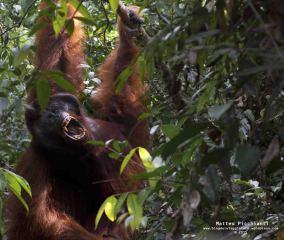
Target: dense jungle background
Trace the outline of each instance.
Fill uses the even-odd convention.
[[[101,208],[98,216],[104,213],[112,220],[123,221],[133,229],[139,229],[138,239],[255,239],[284,239],[284,43],[284,0],[125,0],[123,4],[140,6],[144,17],[144,38],[140,41],[143,51],[137,60],[142,74],[148,83],[149,93],[147,101],[149,112],[143,114],[141,118],[149,118],[151,125],[152,150],[150,154],[142,149],[138,149],[144,161],[147,172],[136,177],[149,181],[148,187],[139,192],[110,197]],[[22,191],[31,191],[25,180],[13,173],[14,165],[31,140],[24,122],[26,89],[34,83],[33,74],[34,35],[41,26],[36,23],[39,1],[25,0],[1,0],[0,5],[0,187],[0,212],[10,189],[27,208],[27,203],[21,196]],[[84,66],[86,90],[82,100],[88,110],[88,97],[100,83],[95,70],[114,46],[117,33],[115,29],[117,0],[102,1],[96,0],[63,0],[79,8],[86,31],[87,38],[86,45],[87,62]],[[41,81],[39,96],[43,105],[48,99],[48,85]],[[211,228],[239,222],[242,229],[228,231]],[[64,26],[66,19],[55,13],[55,31]],[[1,236],[5,239],[5,214],[1,214],[0,223]],[[62,77],[54,75],[56,83],[68,87]],[[126,209],[122,217],[114,209],[119,204]],[[129,70],[120,75],[122,84],[127,77]],[[131,158],[131,154],[123,160],[124,165]],[[58,13],[64,4],[59,4],[56,10]],[[257,227],[256,223],[265,225]]]

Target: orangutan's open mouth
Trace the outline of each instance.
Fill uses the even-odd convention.
[[[64,119],[62,123],[62,126],[64,135],[73,140],[78,140],[82,139],[85,135],[86,133],[85,129],[77,119],[68,114]]]

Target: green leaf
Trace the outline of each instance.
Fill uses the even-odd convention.
[[[15,54],[14,61],[14,67],[17,67],[18,66],[27,58],[31,48],[29,45],[27,45],[17,51]]]
[[[137,195],[133,193],[130,193],[127,198],[127,206],[129,214],[134,217],[131,220],[130,224],[132,231],[133,231],[138,228],[141,222],[143,215],[143,211],[142,206],[138,201]]]
[[[146,200],[152,192],[152,189],[143,189],[139,192],[138,196],[137,201],[138,199],[138,203],[141,205],[143,205]]]
[[[201,96],[199,98],[197,102],[196,111],[198,112],[202,111],[205,105],[209,102],[211,98],[215,93],[217,82],[218,81],[209,81],[206,86],[205,90]]]
[[[57,6],[55,13],[55,17],[52,21],[52,23],[56,38],[58,36],[61,30],[65,25],[67,14],[68,9],[67,8],[67,4],[66,0],[61,0],[59,6]]]
[[[112,221],[114,221],[116,218],[115,211],[115,207],[117,203],[117,200],[115,196],[110,196],[103,202],[98,211],[96,216],[95,223],[95,229],[97,229],[99,222],[104,212],[105,212],[106,216]]]
[[[96,22],[92,19],[84,17],[73,17],[76,19],[84,23],[84,24],[92,26],[96,24]]]
[[[137,149],[138,148],[135,148],[131,150],[130,151],[125,157],[122,162],[120,169],[120,173],[121,175],[127,165],[128,163],[131,159],[135,153]]]
[[[162,155],[162,158],[165,159],[172,154],[176,152],[178,147],[184,143],[186,141],[187,141],[195,136],[199,134],[207,128],[208,124],[208,123],[204,122],[206,123],[192,123],[191,126],[181,130],[180,133],[179,133],[168,142],[162,145],[155,153],[156,157],[158,155]]]
[[[179,132],[180,131],[180,127],[175,125],[167,124],[165,125],[161,125],[161,129],[166,136],[167,137],[170,139],[171,139],[176,136]]]
[[[45,109],[48,104],[51,90],[50,89],[50,85],[48,80],[44,78],[41,78],[37,80],[36,85],[36,91],[37,99],[39,103],[40,107],[42,111]]]
[[[110,5],[112,10],[116,15],[118,7],[119,3],[119,0],[109,0]]]
[[[66,28],[69,36],[73,36],[72,35],[74,31],[74,19],[69,19],[71,20],[67,20],[66,23]]]
[[[105,142],[103,141],[93,140],[91,140],[87,142],[88,144],[100,146],[105,146]]]
[[[147,119],[152,116],[152,114],[148,112],[145,112],[141,114],[138,118],[139,122],[140,121]]]
[[[74,8],[78,10],[78,12],[82,14],[82,16],[88,19],[92,19],[92,17],[89,12],[84,6],[81,1],[75,0],[68,0],[68,1]]]
[[[45,74],[52,80],[60,87],[65,90],[72,93],[73,92],[75,92],[75,88],[69,81],[65,79],[64,74],[62,72],[54,71],[50,71],[43,73]]]
[[[22,189],[24,189],[30,197],[32,196],[31,189],[27,181],[18,175],[10,171],[5,169],[0,169],[2,170],[6,181],[7,181],[8,185],[8,187],[23,205],[28,212],[29,208],[26,202],[22,196]]]
[[[261,154],[260,150],[258,147],[247,145],[240,145],[242,146],[238,146],[236,150],[236,157],[235,162],[238,166],[242,174],[247,176],[247,175],[251,174],[254,169],[255,169],[259,162]]]
[[[121,72],[117,78],[116,83],[116,88],[115,90],[116,94],[120,93],[123,89],[128,79],[131,75],[133,71],[133,70],[132,66],[129,66]]]
[[[210,108],[209,111],[209,116],[214,119],[219,120],[222,115],[228,110],[230,109],[233,104],[233,100],[229,100],[231,101],[228,101],[228,103],[221,105],[216,105]]]
[[[182,163],[185,167],[190,161],[191,163],[191,161],[193,154],[200,145],[202,144],[203,140],[200,136],[197,137],[192,139],[192,140],[187,147],[187,148],[184,153],[182,157]]]
[[[168,167],[164,166],[162,166],[157,168],[152,171],[147,172],[143,172],[139,173],[134,176],[133,177],[134,180],[140,180],[149,179],[151,178],[157,180],[161,178],[160,176],[168,170]]]
[[[113,222],[116,218],[115,212],[115,208],[117,203],[117,201],[116,197],[112,196],[111,196],[107,198],[105,202],[106,202],[105,205],[105,213],[109,220]]]
[[[54,1],[52,0],[45,0],[45,1],[49,7],[53,8],[54,10],[56,7],[56,5]]]
[[[138,147],[138,152],[141,160],[143,164],[147,171],[151,171],[151,170],[155,169],[155,168],[152,162],[152,158],[148,151],[144,148],[140,147]]]
[[[117,216],[117,215],[120,211],[128,195],[128,193],[124,193],[119,196],[121,197],[119,197],[114,210],[114,215]]]
[[[108,154],[109,157],[113,159],[118,159],[120,156],[120,154],[116,152],[112,152]]]
[[[107,198],[100,207],[96,215],[95,224],[95,229],[97,229],[99,222],[103,214],[105,209],[106,202]]]
[[[126,140],[122,141],[119,141],[119,145],[121,150],[125,149],[129,144],[130,143]]]
[[[112,145],[115,151],[116,150],[117,152],[121,152],[122,151],[121,147],[119,143],[120,142],[116,140],[114,141],[113,141]]]

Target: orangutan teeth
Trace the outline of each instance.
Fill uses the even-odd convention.
[[[65,137],[66,136],[71,139],[75,140],[79,140],[83,138],[84,137],[86,133],[85,129],[77,119],[69,115],[68,115],[63,119],[62,124],[62,126]]]

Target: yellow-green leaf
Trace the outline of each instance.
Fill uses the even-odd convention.
[[[138,150],[139,155],[142,162],[147,171],[150,171],[154,169],[155,168],[153,163],[152,162],[152,158],[148,151],[145,148],[139,147]]]
[[[135,153],[137,149],[138,148],[135,148],[131,150],[125,157],[122,162],[120,169],[120,174],[122,174],[123,170],[124,170],[128,163],[131,159]]]
[[[1,169],[3,172],[5,180],[7,181],[8,187],[13,194],[15,195],[25,208],[27,212],[29,209],[29,208],[26,202],[22,196],[22,189],[23,189],[27,192],[29,196],[32,196],[31,189],[29,185],[26,181],[26,180],[14,173],[5,169]]]
[[[104,201],[104,202],[100,207],[96,215],[95,224],[95,229],[97,229],[99,222],[103,214],[105,209],[106,201]]]
[[[105,210],[104,208],[105,212],[105,213],[109,220],[113,222],[116,218],[115,212],[115,208],[117,203],[117,201],[116,197],[112,196],[110,196],[110,197],[106,199]]]
[[[138,228],[141,222],[143,215],[143,211],[142,206],[138,201],[137,195],[133,193],[130,193],[128,196],[127,201],[127,205],[128,211],[129,213],[132,217],[130,221],[130,225],[132,230],[133,231]]]
[[[116,14],[117,12],[119,1],[120,0],[109,0],[110,5],[113,12]]]

